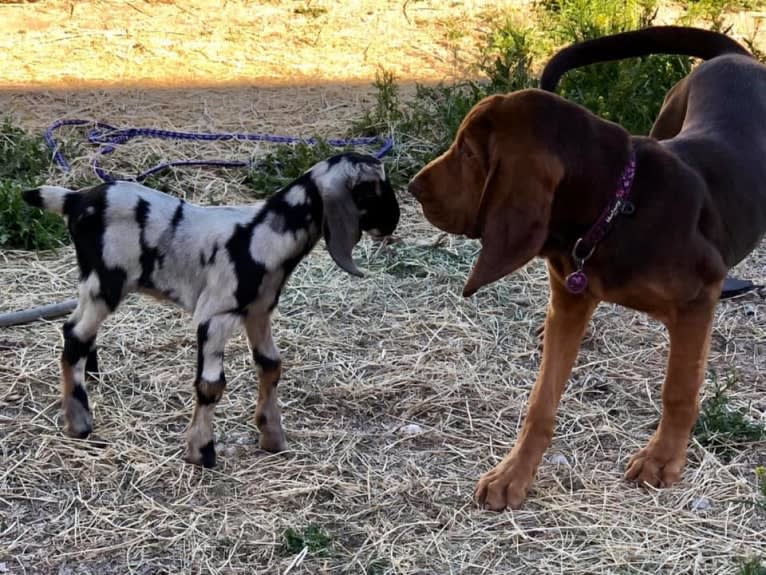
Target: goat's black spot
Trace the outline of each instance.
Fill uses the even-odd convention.
[[[94,345],[87,355],[86,364],[85,368],[86,374],[90,374],[94,376],[98,376],[99,370],[97,352],[96,346]]]
[[[265,426],[266,425],[268,420],[266,415],[262,413],[256,417],[256,424],[259,429]]]
[[[63,359],[70,365],[73,366],[81,359],[87,356],[96,338],[91,338],[90,340],[83,342],[75,335],[71,333],[65,337],[64,349],[62,355]]]
[[[141,267],[141,274],[138,282],[140,286],[147,288],[153,288],[154,284],[152,276],[157,265],[162,265],[163,257],[156,247],[150,247],[146,241],[145,231],[148,219],[151,209],[150,203],[142,198],[139,200],[135,210],[135,217],[140,229],[140,233],[139,237],[141,252],[139,259]]]
[[[78,193],[70,193],[65,196],[63,206],[63,213],[69,217],[77,211],[78,211],[81,199],[81,195]]]
[[[105,214],[107,207],[107,195],[112,183],[98,185],[87,190],[74,195],[77,199],[77,206],[73,209],[67,225],[75,247],[81,278],[86,280],[94,270],[99,278],[101,297],[113,312],[122,298],[122,292],[127,276],[125,270],[118,268],[107,268],[103,260],[103,237],[105,230]]]
[[[266,271],[265,266],[261,263],[254,260],[250,252],[250,244],[255,226],[261,224],[267,210],[263,209],[248,225],[238,225],[225,246],[234,265],[237,281],[235,293],[238,308],[243,309],[257,298],[260,286]]]
[[[122,290],[127,278],[127,274],[123,269],[115,268],[104,268],[98,273],[101,286],[100,295],[111,311],[114,311],[122,298]]]
[[[321,196],[317,186],[308,172],[273,196],[269,202],[269,210],[274,212],[279,217],[272,220],[271,226],[277,233],[288,232],[295,234],[300,231],[307,231],[311,222],[319,223],[322,219],[323,215]],[[297,185],[304,189],[306,201],[302,204],[292,205],[285,201],[284,196]]]
[[[217,382],[212,383],[214,389],[208,390],[211,382],[205,382],[200,378],[195,379],[195,387],[197,402],[200,405],[210,405],[218,402],[226,385],[225,376],[222,371]],[[212,391],[212,393],[208,393],[208,391]],[[215,388],[220,387],[220,389]]]
[[[84,388],[80,384],[75,384],[73,388],[72,395],[73,398],[80,402],[87,411],[90,411],[89,408],[88,396]]]
[[[150,204],[144,198],[140,198],[135,209],[135,219],[139,226],[142,231],[145,229],[146,224],[150,210]]]
[[[219,248],[218,244],[214,244],[214,245],[209,256],[205,255],[204,251],[201,251],[199,255],[199,261],[201,267],[212,266],[215,262]]]
[[[384,235],[389,235],[394,231],[399,222],[400,211],[396,196],[388,180],[375,182],[371,181],[361,183],[352,189],[352,198],[362,214],[360,218],[360,225],[363,230],[377,230]]]
[[[171,221],[171,226],[173,233],[184,218],[184,205],[185,203],[182,199],[179,204],[174,213],[173,217]]]
[[[38,188],[26,190],[22,192],[22,199],[28,204],[34,207],[40,208],[44,208],[42,197]]]
[[[196,377],[197,381],[201,379],[204,366],[204,346],[208,338],[209,321],[199,324],[197,331],[198,358],[197,365],[197,375]]]
[[[203,446],[200,450],[201,458],[201,462],[202,466],[206,468],[210,468],[215,467],[216,463],[216,457],[214,441],[211,440]]]
[[[265,372],[277,370],[280,365],[280,360],[270,358],[262,354],[254,349],[252,353],[254,362]]]

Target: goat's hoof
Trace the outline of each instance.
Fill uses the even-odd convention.
[[[259,440],[259,445],[260,449],[273,453],[278,453],[286,450],[287,447],[286,438],[283,430],[279,430],[279,432],[273,433],[269,433],[261,432]]]
[[[64,433],[69,437],[79,439],[86,439],[91,433],[93,429],[91,412],[78,401],[72,401],[66,406],[64,420],[65,418]]]
[[[78,429],[74,429],[67,424],[63,430],[65,435],[71,438],[78,439],[87,439],[92,432],[92,426],[87,426],[86,428]]]
[[[188,463],[200,466],[206,468],[212,468],[216,466],[216,455],[214,441],[212,440],[199,448],[194,448],[189,446],[185,455],[184,456],[184,460]]]

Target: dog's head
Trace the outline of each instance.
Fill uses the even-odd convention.
[[[359,276],[363,275],[353,262],[352,251],[364,231],[377,238],[388,236],[396,229],[400,215],[399,206],[394,192],[386,175],[382,162],[372,156],[354,153],[344,153],[332,157],[311,169],[311,177],[317,185],[322,196],[324,213],[323,232],[327,248],[334,261],[348,273]]]
[[[447,151],[424,167],[409,184],[409,191],[421,204],[425,216],[433,225],[447,232],[481,239],[482,249],[463,291],[464,296],[470,296],[481,287],[497,280],[524,265],[541,251],[547,236],[554,191],[563,177],[563,164],[545,142],[551,129],[543,123],[557,120],[545,117],[545,110],[550,105],[540,91],[528,90],[507,95],[490,96],[479,102],[465,117],[454,141]]]

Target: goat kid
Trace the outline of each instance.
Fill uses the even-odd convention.
[[[195,383],[196,401],[187,438],[186,461],[211,468],[216,462],[212,417],[226,385],[223,364],[224,345],[239,324],[244,325],[259,376],[259,389],[255,420],[260,433],[259,446],[274,453],[286,448],[276,390],[281,373],[281,360],[271,334],[270,318],[287,278],[323,235],[330,255],[343,270],[361,277],[351,254],[363,230],[378,238],[393,233],[399,219],[399,207],[381,162],[371,156],[345,152],[314,165],[309,171],[265,201],[248,206],[226,207],[200,207],[127,180],[103,184],[78,192],[59,187],[45,186],[22,193],[26,203],[65,215],[75,248],[80,272],[79,304],[63,327],[64,347],[61,358],[62,404],[66,435],[82,439],[92,432],[92,418],[84,383],[85,372],[97,371],[95,338],[99,327],[129,293],[137,291],[173,301],[192,313],[197,330],[198,357]]]

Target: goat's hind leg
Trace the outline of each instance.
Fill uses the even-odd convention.
[[[95,298],[83,285],[81,289],[78,306],[63,327],[64,347],[61,357],[61,389],[64,420],[64,433],[71,437],[86,438],[92,431],[92,417],[84,381],[87,364],[88,371],[93,370],[95,359],[95,342],[98,329],[112,311],[103,299]]]
[[[216,405],[222,396],[226,385],[223,363],[224,348],[226,343],[239,323],[239,316],[232,314],[219,314],[199,323],[197,328],[198,350],[198,358],[197,373],[194,385],[196,394],[196,401],[189,430],[187,436],[187,450],[185,456],[187,462],[208,468],[216,466],[216,458],[213,429],[213,420]]]
[[[281,376],[281,362],[278,351],[272,339],[270,323],[270,314],[251,311],[245,319],[246,330],[254,361],[258,369],[259,381],[258,401],[255,416],[256,424],[260,432],[259,446],[266,451],[275,452],[283,451],[286,447],[286,438],[281,422],[281,415],[277,399],[277,385]]]

